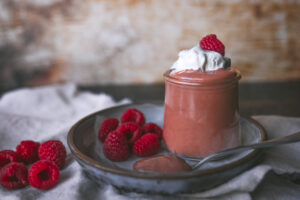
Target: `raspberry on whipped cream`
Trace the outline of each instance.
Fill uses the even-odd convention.
[[[215,34],[209,34],[201,39],[200,44],[201,48],[205,50],[207,50],[214,51],[220,53],[223,57],[225,54],[225,47],[223,43],[219,40]]]
[[[202,48],[201,48],[200,44],[199,44],[188,50],[184,50],[179,52],[177,61],[172,65],[171,70],[171,74],[183,71],[189,70],[194,71],[201,70],[202,72],[213,71],[223,68],[224,69],[229,69],[231,64],[230,58],[228,58],[219,53],[219,52],[211,50],[206,50]]]

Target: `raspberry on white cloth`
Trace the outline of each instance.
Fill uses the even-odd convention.
[[[59,181],[60,173],[58,166],[53,162],[49,160],[39,160],[32,165],[29,170],[28,177],[30,185],[36,188],[40,189],[44,189],[44,190],[52,188],[57,185],[58,181]]]
[[[21,141],[21,142],[16,148],[17,152],[21,157],[24,162],[28,164],[33,163],[39,159],[38,154],[38,150],[40,146],[40,143],[29,140],[25,140],[27,141]]]
[[[61,141],[57,140],[50,140],[43,143],[38,150],[38,153],[40,160],[48,160],[52,161],[60,168],[62,168],[64,166],[66,158],[66,150],[64,146]]]
[[[4,150],[0,151],[0,169],[6,165],[7,164],[11,162],[21,162],[21,158],[19,154],[18,155],[15,151],[9,150]]]
[[[12,162],[8,164],[1,168],[0,173],[0,184],[4,187],[8,189],[17,189],[25,187],[27,184],[28,186],[28,180],[27,176],[28,172],[26,166],[22,163],[14,162]]]

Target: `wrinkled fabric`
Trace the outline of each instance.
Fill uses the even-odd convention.
[[[300,171],[300,143],[293,143],[295,144],[283,145],[265,150],[265,157],[264,161],[221,185],[207,191],[191,194],[180,194],[168,196],[142,194],[131,192],[125,192],[105,183],[99,185],[95,183],[86,176],[77,162],[72,159],[69,149],[67,147],[68,156],[66,167],[61,170],[60,180],[57,186],[50,190],[42,191],[29,186],[22,189],[10,191],[0,187],[0,200],[28,200],[32,199],[43,200],[60,200],[69,199],[80,200],[99,199],[103,200],[107,199],[111,200],[144,199],[240,199],[299,199],[300,193],[299,177]],[[3,95],[0,100],[0,150],[9,149],[14,149],[23,140],[33,140],[41,142],[51,139],[57,139],[62,141],[67,148],[66,140],[67,133],[71,126],[81,118],[93,112],[106,108],[120,104],[129,103],[128,98],[117,103],[111,96],[102,93],[98,94],[94,94],[89,92],[81,92],[72,84],[65,84],[42,87],[21,89],[9,92]],[[267,132],[269,139],[290,134],[300,130],[300,118],[295,118],[280,116],[254,116],[253,118],[263,125]]]

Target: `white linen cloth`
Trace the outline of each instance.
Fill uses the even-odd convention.
[[[23,140],[33,140],[41,142],[51,139],[57,139],[62,141],[65,145],[69,154],[66,167],[61,172],[60,180],[57,186],[52,189],[44,191],[36,189],[30,186],[17,190],[6,190],[0,186],[0,200],[63,200],[67,199],[78,200],[86,200],[93,199],[110,200],[119,199],[123,200],[132,199],[245,199],[300,199],[300,157],[300,143],[285,145],[266,150],[266,157],[264,161],[258,165],[223,184],[215,188],[199,193],[167,196],[131,193],[125,192],[106,184],[98,185],[86,177],[78,163],[72,159],[66,141],[66,136],[69,129],[76,121],[88,114],[102,109],[124,103],[129,103],[131,100],[125,99],[119,102],[115,102],[109,95],[103,94],[93,94],[89,92],[79,92],[74,84],[70,84],[40,87],[31,89],[27,88],[17,90],[6,93],[0,99],[0,150],[9,149],[14,149]],[[300,118],[295,118],[279,116],[255,116],[254,118],[264,126],[268,134],[269,139],[290,134],[300,130]]]

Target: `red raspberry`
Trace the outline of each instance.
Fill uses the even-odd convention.
[[[103,121],[99,129],[98,133],[98,137],[100,141],[104,142],[105,140],[105,139],[110,132],[113,131],[118,127],[119,123],[118,119],[114,118],[107,118],[107,119]]]
[[[48,160],[41,160],[34,163],[29,170],[28,177],[30,185],[31,185],[36,188],[41,189],[49,189],[55,186],[58,182],[60,173],[59,170],[58,166],[53,162]]]
[[[133,153],[138,156],[143,157],[152,155],[158,153],[161,147],[160,142],[160,141],[157,135],[152,133],[147,133],[144,135],[138,140],[134,143],[133,149]]]
[[[162,137],[162,134],[163,132],[161,128],[157,125],[154,123],[150,123],[152,122],[144,124],[143,128],[142,129],[144,134],[147,133],[156,133],[154,134],[158,135],[159,139],[163,138]]]
[[[221,41],[216,38],[218,37],[214,34],[212,34],[205,36],[200,42],[200,44],[201,48],[206,50],[215,51],[219,53],[223,56],[225,55],[225,47]]]
[[[48,160],[52,161],[60,168],[62,168],[65,162],[66,158],[66,150],[62,142],[61,142],[57,140],[50,140],[48,141],[43,143],[40,147],[38,151],[39,157],[42,160]]]
[[[28,174],[26,166],[22,163],[12,162],[3,167],[0,171],[0,182],[2,186],[8,189],[16,189],[24,187],[27,185],[28,185],[28,181],[27,174]]]
[[[136,109],[128,109],[122,114],[121,119],[122,123],[127,122],[135,122],[141,126],[145,123],[145,118],[142,112]]]
[[[28,164],[33,163],[39,159],[38,155],[38,151],[40,144],[40,143],[28,140],[27,141],[23,141],[18,145],[16,149],[18,154],[19,154],[25,163]]]
[[[4,150],[0,151],[0,169],[11,162],[21,162],[21,158],[15,151],[9,150]]]
[[[130,150],[128,142],[125,135],[121,133],[116,131],[111,131],[105,140],[103,147],[103,150],[104,154],[109,160],[118,162],[120,161],[124,161],[128,159],[130,155]]]
[[[117,128],[116,132],[117,131],[125,135],[130,144],[132,144],[141,137],[142,133],[141,129],[139,125],[133,122],[127,122],[122,124]]]

